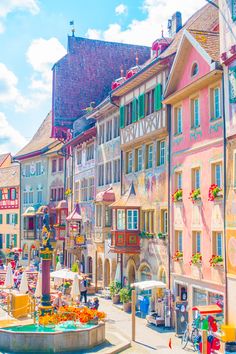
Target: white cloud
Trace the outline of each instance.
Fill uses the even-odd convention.
[[[9,103],[14,104],[14,107],[16,111],[25,111],[29,105],[29,100],[23,97],[19,91],[17,87],[18,81],[18,79],[14,73],[7,68],[5,64],[1,63],[0,64],[0,103],[4,104]]]
[[[0,0],[0,18],[4,19],[10,13],[18,10],[30,12],[31,14],[36,15],[40,10],[37,0]],[[4,25],[1,20],[0,25],[0,33],[4,32]]]
[[[88,29],[87,34],[88,38],[92,38],[93,33],[100,34],[99,38],[109,41],[113,41],[126,43],[130,43],[150,46],[154,40],[160,36],[163,27],[165,34],[167,34],[166,28],[168,19],[172,16],[174,12],[179,11],[182,13],[183,23],[197,10],[207,3],[205,0],[189,0],[186,2],[180,1],[176,4],[176,0],[170,0],[166,1],[158,0],[144,0],[142,7],[142,10],[146,15],[145,19],[141,20],[133,19],[124,30],[118,23],[110,24],[106,30],[102,32],[98,29]]]
[[[128,10],[127,6],[123,4],[118,5],[115,9],[116,16],[117,15],[127,14]]]
[[[26,144],[27,140],[12,126],[11,126],[3,112],[0,112],[0,151],[1,153],[5,153],[10,151],[14,153],[15,152],[20,149]]]
[[[93,39],[100,39],[102,34],[102,31],[94,29],[89,29],[86,34],[86,37]]]
[[[66,54],[66,50],[57,38],[53,37],[47,40],[42,38],[33,40],[30,45],[26,53],[27,60],[31,65],[34,70],[34,73],[31,79],[31,83],[30,88],[39,93],[43,94],[47,94],[51,93],[52,81],[52,74],[51,69],[52,65]]]

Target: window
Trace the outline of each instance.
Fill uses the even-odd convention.
[[[53,159],[52,162],[52,173],[55,173],[57,170],[57,159]]]
[[[29,203],[33,203],[34,201],[33,191],[29,191]]]
[[[37,176],[41,175],[42,167],[42,166],[41,162],[36,162],[36,176]]]
[[[63,168],[64,164],[63,162],[63,158],[59,158],[58,165],[59,163],[58,170],[59,172],[63,172]]]
[[[23,204],[28,204],[29,203],[28,198],[28,192],[24,191],[23,194]]]
[[[51,194],[50,192],[51,196],[51,201],[56,201],[57,199],[57,189],[55,188],[51,188]]]
[[[82,179],[81,182],[81,201],[87,201],[88,199],[88,183],[87,179]]]
[[[102,225],[102,205],[96,205],[96,225],[97,227],[101,227]]]
[[[102,164],[103,165],[99,165],[98,168],[98,186],[103,186],[104,184],[104,165]]]
[[[132,159],[133,161],[132,156],[132,150],[131,152],[127,152],[126,155],[126,161],[127,165],[126,169],[127,173],[128,174],[132,172],[132,163],[133,163]]]
[[[178,172],[176,172],[175,175],[175,183],[176,189],[182,189],[182,172],[180,171]]]
[[[210,90],[210,116],[211,120],[217,119],[221,117],[221,96],[220,89],[219,87],[215,87]]]
[[[3,190],[1,188],[0,190],[0,200],[2,200],[2,194]]]
[[[16,198],[16,189],[15,188],[11,188],[10,191],[10,198],[11,200],[15,200]]]
[[[196,168],[192,169],[192,189],[199,189],[200,187],[200,168]]]
[[[120,135],[119,120],[119,116],[115,116],[117,117],[114,117],[113,124],[113,138],[115,138],[119,136]]]
[[[107,206],[105,206],[105,227],[111,227],[112,225],[112,209]]]
[[[82,161],[82,150],[80,149],[79,151],[78,149],[76,154],[77,156],[76,155],[77,161],[77,165],[81,165]]]
[[[193,98],[195,99],[191,99],[191,126],[192,128],[196,128],[200,126],[200,111],[199,102],[199,98]]]
[[[130,104],[125,105],[125,126],[127,126],[131,124],[132,122],[132,102],[128,103]]]
[[[145,109],[146,111],[146,115],[148,115],[154,112],[154,89],[146,93],[145,97],[146,99]]]
[[[214,232],[213,235],[213,252],[211,252],[215,255],[222,256],[223,258],[223,243],[222,232]]]
[[[176,109],[175,107],[174,114],[174,129],[175,127],[174,134],[177,135],[182,134],[182,107],[177,107]]]
[[[18,214],[6,214],[6,224],[10,225],[14,225],[18,224]]]
[[[79,182],[75,182],[75,188],[74,201],[78,203],[79,202],[80,190]]]
[[[168,213],[166,209],[162,209],[161,212],[161,232],[165,234],[168,234]]]
[[[64,198],[64,189],[65,188],[61,187],[59,188],[58,189],[58,201],[65,199]]]
[[[165,164],[165,142],[163,139],[162,141],[158,141],[157,144],[157,166],[160,166]]]
[[[230,103],[235,103],[236,101],[236,65],[235,67],[229,68],[229,91]],[[235,21],[236,19],[236,4],[235,6]]]
[[[26,165],[25,168],[25,177],[30,177],[30,165]]]
[[[183,252],[183,238],[182,231],[176,231],[176,250],[181,251],[179,252]]]
[[[110,120],[106,122],[106,141],[110,141],[112,138],[112,120]]]
[[[194,231],[192,236],[193,244],[193,254],[197,253],[201,253],[201,232],[197,231]]]
[[[113,161],[113,169],[114,183],[119,182],[120,182],[120,159],[116,159],[118,160]]]
[[[199,70],[198,64],[196,63],[194,63],[192,67],[191,74],[192,78],[193,77],[198,74]]]
[[[223,163],[220,162],[212,164],[212,183],[216,184],[217,186],[222,187],[222,164]]]
[[[149,144],[151,145],[147,145],[146,148],[146,168],[148,169],[153,167],[153,144]]]
[[[87,146],[86,151],[86,160],[89,161],[94,159],[94,144],[91,144]]]
[[[138,210],[127,210],[127,229],[130,230],[137,230],[138,228]]]
[[[135,150],[135,171],[141,171],[143,167],[143,158],[142,147],[141,147]]]
[[[111,162],[107,162],[105,165],[105,172],[106,184],[108,184],[112,183],[112,162],[110,161]]]
[[[0,224],[3,224],[3,214],[0,214]]]
[[[37,203],[41,204],[43,199],[43,194],[42,190],[37,190]]]
[[[231,7],[232,15],[232,20],[235,21],[236,19],[236,0],[231,0],[232,8]]]
[[[98,141],[99,145],[103,144],[105,141],[105,125],[103,124],[102,123],[99,127],[99,132]]]
[[[154,211],[152,210],[142,211],[142,217],[143,231],[150,233],[153,233],[154,231]]]
[[[88,198],[89,200],[93,200],[94,198],[94,177],[90,178],[89,179],[89,185]]]
[[[124,230],[125,228],[125,210],[122,209],[118,209],[117,212],[117,229],[120,230]]]

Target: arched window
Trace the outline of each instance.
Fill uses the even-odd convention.
[[[198,74],[199,68],[197,63],[194,63],[192,66],[191,75],[192,77]]]

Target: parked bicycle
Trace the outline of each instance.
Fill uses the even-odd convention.
[[[183,349],[185,349],[187,346],[189,341],[192,344],[193,348],[194,351],[198,351],[199,346],[197,340],[196,340],[199,335],[199,330],[196,325],[196,323],[194,320],[192,324],[191,331],[189,325],[186,321],[186,329],[182,337],[181,344]]]

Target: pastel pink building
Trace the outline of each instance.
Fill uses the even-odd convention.
[[[164,102],[171,106],[170,142],[171,190],[172,199],[171,204],[170,222],[171,228],[170,250],[172,258],[171,265],[172,288],[176,296],[183,300],[187,297],[189,308],[196,305],[217,304],[224,305],[224,281],[225,277],[224,268],[223,200],[223,141],[222,92],[221,86],[222,72],[218,63],[219,57],[219,33],[189,30],[184,32],[167,84]],[[209,197],[209,190],[212,185],[212,189]]]

